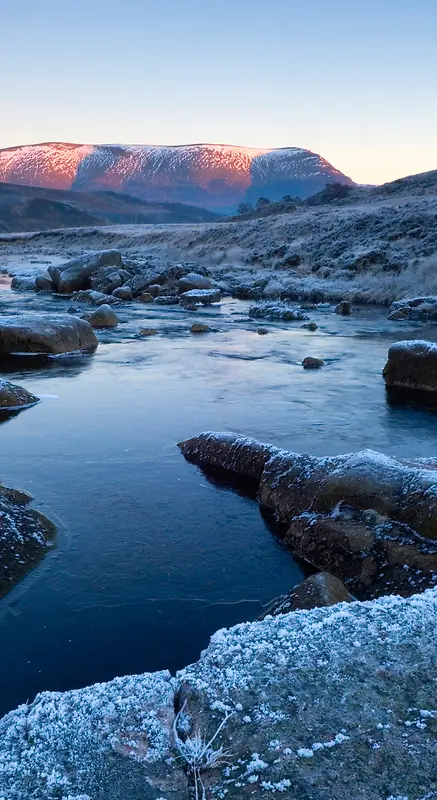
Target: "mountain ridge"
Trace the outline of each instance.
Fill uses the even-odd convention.
[[[0,183],[0,233],[17,233],[29,231],[75,227],[91,227],[111,224],[164,224],[210,222],[218,220],[220,215],[207,210],[184,204],[148,202],[122,193],[105,190],[98,192],[84,192],[35,187],[19,184]]]
[[[253,148],[221,144],[152,145],[88,144],[60,142],[46,142],[0,149],[0,181],[48,188],[88,192],[106,190],[121,192],[155,202],[175,202],[200,206],[223,213],[234,210],[240,202],[252,202],[262,195],[276,201],[286,194],[305,198],[323,189],[327,183],[338,182],[353,186],[354,182],[317,153],[299,147],[266,148]]]

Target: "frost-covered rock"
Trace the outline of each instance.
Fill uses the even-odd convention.
[[[211,332],[211,328],[209,325],[202,323],[193,323],[190,328],[190,332],[195,334]]]
[[[32,569],[44,556],[51,546],[56,530],[54,526],[46,517],[36,510],[27,507],[32,497],[26,493],[0,486],[0,598],[4,595]]]
[[[198,305],[196,304],[208,305],[220,302],[221,298],[221,292],[217,289],[192,289],[181,294],[181,302],[186,305]]]
[[[36,404],[41,401],[35,396],[22,387],[1,379],[0,380],[0,410],[14,410],[28,407]]]
[[[390,307],[390,313],[388,318],[391,320],[400,320],[405,319],[422,320],[437,319],[437,295],[430,295],[399,300],[392,303]]]
[[[325,365],[325,363],[322,359],[309,356],[304,358],[302,362],[302,366],[306,369],[318,369]]]
[[[262,616],[276,616],[298,610],[308,610],[319,607],[330,606],[342,602],[353,602],[354,598],[348,591],[341,580],[328,572],[318,572],[305,579],[288,594],[275,600]]]
[[[258,487],[258,498],[261,505],[274,511],[279,520],[288,523],[297,515],[307,511],[331,512],[341,500],[359,509],[373,509],[393,519],[410,526],[420,534],[437,539],[437,470],[419,460],[406,462],[369,450],[339,456],[320,458],[306,454],[297,454],[232,433],[215,433],[207,432],[178,445],[187,458],[205,467],[223,470],[243,479],[254,481]]]
[[[154,299],[154,303],[157,305],[167,306],[172,305],[178,305],[180,301],[179,296],[171,294],[161,294]]]
[[[437,345],[433,342],[417,340],[401,341],[395,343],[389,348],[388,359],[383,371],[383,376],[387,386],[408,389],[431,392],[437,392]]]
[[[91,276],[103,267],[111,266],[118,267],[122,267],[122,257],[120,251],[116,250],[105,250],[92,254],[88,254],[72,260],[61,266],[53,266],[49,267],[48,272],[55,285],[57,292],[64,294],[71,294],[76,291],[84,289],[90,288]]]
[[[38,275],[35,279],[35,289],[40,292],[50,293],[55,291],[55,285],[50,276],[47,270],[44,274]]]
[[[11,289],[17,291],[36,291],[36,282],[34,278],[22,276],[13,276],[11,283]]]
[[[102,304],[95,311],[90,314],[88,314],[84,317],[93,328],[107,328],[116,327],[119,322],[117,315],[113,309],[107,304]]]
[[[207,277],[198,273],[191,272],[180,278],[178,282],[178,287],[180,292],[183,293],[193,290],[211,290],[214,286],[213,281]]]
[[[132,277],[130,273],[123,269],[116,269],[112,266],[100,268],[98,272],[91,276],[90,282],[91,288],[99,292],[110,295],[115,290],[121,287]]]
[[[113,296],[109,296],[104,293],[91,289],[83,290],[74,293],[71,298],[73,302],[84,303],[94,306],[99,306],[103,304],[117,304],[117,297]]]
[[[188,460],[208,468],[216,468],[232,474],[238,477],[252,481],[259,485],[260,479],[266,465],[273,455],[282,451],[271,445],[265,445],[252,439],[231,433],[211,433],[201,434],[178,444],[183,454]]]
[[[328,571],[343,581],[351,592],[359,598],[377,597],[389,593],[395,593],[407,596],[437,584],[437,543],[419,535],[410,527],[373,511],[361,511],[340,503],[331,514],[319,514],[311,512],[304,512],[293,519],[284,537],[284,543],[297,555],[306,559],[319,569]]]
[[[155,300],[154,299],[153,295],[149,292],[144,292],[138,296],[138,300],[144,304],[151,303]]]
[[[188,737],[198,732],[205,742],[212,739],[222,722],[226,721],[211,746],[217,752],[223,747],[222,766],[202,773],[207,798],[237,800],[276,797],[304,800],[382,800],[391,798],[423,799],[434,789],[437,763],[436,734],[437,591],[430,591],[407,600],[394,597],[363,603],[356,602],[283,615],[217,632],[199,661],[178,674],[181,684],[178,704],[185,707],[191,726]]]
[[[25,353],[58,354],[75,351],[95,349],[98,343],[92,327],[86,321],[67,314],[23,314],[21,315],[0,317],[0,353]]]
[[[249,308],[249,316],[253,318],[264,318],[273,320],[294,321],[302,321],[310,319],[306,314],[299,309],[290,307],[287,303],[275,302],[277,303],[265,303],[254,305]]]
[[[335,308],[335,312],[338,314],[342,316],[347,316],[351,314],[351,304],[350,302],[346,300],[342,300]]]
[[[133,298],[132,289],[128,286],[125,285],[120,287],[113,290],[112,295],[114,298],[125,301],[131,301]]]
[[[175,759],[176,754],[172,746],[172,731],[175,682],[166,671],[152,674],[117,678],[111,682],[64,693],[43,692],[30,705],[22,705],[0,721],[0,798],[7,800],[62,800],[87,797],[91,800],[188,800],[185,773]]]

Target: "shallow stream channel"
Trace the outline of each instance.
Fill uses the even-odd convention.
[[[358,307],[348,319],[337,316],[330,305],[306,312],[319,327],[314,333],[302,328],[302,322],[272,322],[248,319],[249,303],[227,299],[218,306],[194,312],[180,308],[126,303],[116,309],[121,324],[115,329],[98,332],[99,346],[96,353],[52,358],[18,357],[1,360],[0,375],[38,395],[42,403],[0,422],[0,478],[3,484],[27,490],[35,497],[34,504],[58,525],[56,546],[34,570],[0,602],[0,715],[43,690],[64,690],[111,679],[115,676],[167,668],[173,671],[197,659],[214,630],[258,617],[274,598],[292,589],[303,577],[302,569],[265,523],[255,500],[210,479],[183,458],[175,443],[206,430],[238,432],[297,452],[330,455],[370,448],[400,457],[436,455],[437,412],[388,402],[381,373],[390,343],[399,339],[424,338],[437,341],[437,326],[387,321],[387,309]],[[67,311],[70,300],[11,291],[0,286],[0,314],[28,311]],[[307,355],[326,360],[324,368],[304,371],[301,362]],[[200,335],[189,332],[193,322],[207,323],[213,330]],[[139,336],[140,328],[157,328],[157,336]],[[261,325],[270,331],[266,336],[256,333]]]

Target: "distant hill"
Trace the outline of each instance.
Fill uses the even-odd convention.
[[[175,203],[159,203],[147,202],[128,195],[108,191],[94,192],[76,192],[0,183],[0,232],[6,233],[74,227],[85,227],[112,224],[192,223],[213,221],[219,219],[219,215],[201,208]]]
[[[49,188],[89,192],[105,190],[127,193],[147,201],[189,203],[225,213],[233,212],[241,201],[252,202],[261,196],[278,201],[284,194],[305,198],[324,189],[327,183],[341,183],[354,186],[354,182],[319,155],[302,148],[257,149],[228,145],[200,144],[174,146],[86,145],[54,142],[0,149],[0,181]]]

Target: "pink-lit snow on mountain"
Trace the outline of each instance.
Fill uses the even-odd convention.
[[[182,202],[200,205],[217,210],[229,210],[242,201],[254,201],[261,195],[271,199],[279,199],[285,194],[306,197],[322,189],[330,182],[353,183],[350,179],[317,154],[301,148],[259,149],[228,145],[200,144],[168,146],[146,145],[82,145],[57,142],[22,146],[0,150],[0,181],[42,187],[88,191],[107,190],[127,193],[149,200]]]

